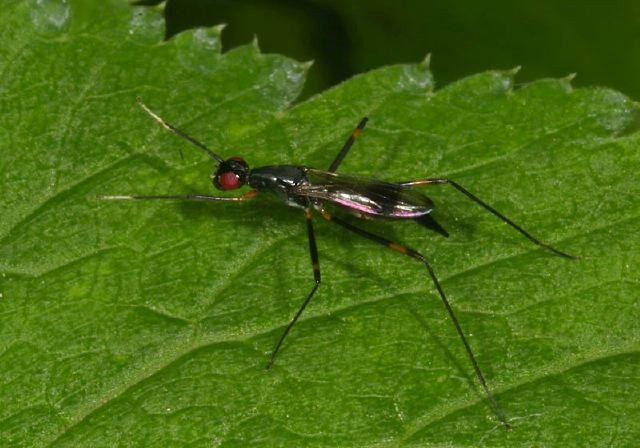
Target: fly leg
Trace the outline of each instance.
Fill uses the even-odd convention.
[[[346,142],[335,159],[330,166],[328,170],[330,172],[335,172],[338,167],[341,163],[347,154],[351,147],[355,141],[359,136],[364,128],[369,118],[364,117],[360,122],[356,128]]]
[[[322,214],[324,218],[339,225],[356,234],[386,247],[399,253],[410,257],[424,264],[458,334],[464,346],[472,365],[476,375],[495,413],[507,430],[512,429],[502,409],[495,398],[488,385],[464,333],[454,312],[449,302],[431,265],[423,255],[412,249],[372,233],[353,225],[346,221],[332,215],[323,210]]]
[[[182,195],[100,195],[96,197],[100,200],[177,200],[200,201],[243,201],[254,197],[258,192],[254,190],[250,190],[240,196],[231,197],[219,196],[212,196],[196,194]]]
[[[418,180],[398,183],[405,187],[413,187],[427,185],[439,185],[446,184],[450,185],[473,201],[516,230],[533,243],[546,249],[560,256],[571,259],[578,259],[578,257],[563,252],[543,242],[529,233],[520,226],[488,204],[470,192],[453,180],[445,178],[432,178],[428,179]]]
[[[280,349],[286,337],[309,303],[319,287],[321,282],[321,278],[318,253],[311,217],[311,210],[308,204],[305,209],[305,213],[309,246],[315,284],[307,297],[293,318],[288,325],[278,341],[272,353],[269,361],[266,367],[267,369],[271,368]]]

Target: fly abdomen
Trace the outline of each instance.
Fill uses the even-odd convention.
[[[297,185],[293,190],[294,194],[337,205],[359,216],[375,218],[402,219],[414,219],[427,214],[433,209],[433,202],[426,196],[418,191],[398,184],[360,177],[339,174],[309,168],[305,170],[306,180]]]

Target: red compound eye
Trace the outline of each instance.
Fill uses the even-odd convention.
[[[234,189],[239,187],[239,179],[237,175],[233,171],[229,171],[219,175],[219,182],[223,189],[227,190]]]

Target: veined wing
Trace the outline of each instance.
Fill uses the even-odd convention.
[[[306,172],[308,180],[299,184],[292,190],[295,194],[318,199],[338,205],[356,213],[389,218],[416,218],[431,212],[434,203],[426,196],[420,192],[393,183],[362,177],[339,174],[331,172],[308,168]]]

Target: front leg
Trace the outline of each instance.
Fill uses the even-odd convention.
[[[240,196],[232,197],[212,196],[196,194],[182,195],[98,195],[96,199],[103,200],[169,200],[203,201],[243,201],[252,198],[257,194],[257,190],[250,190]]]

